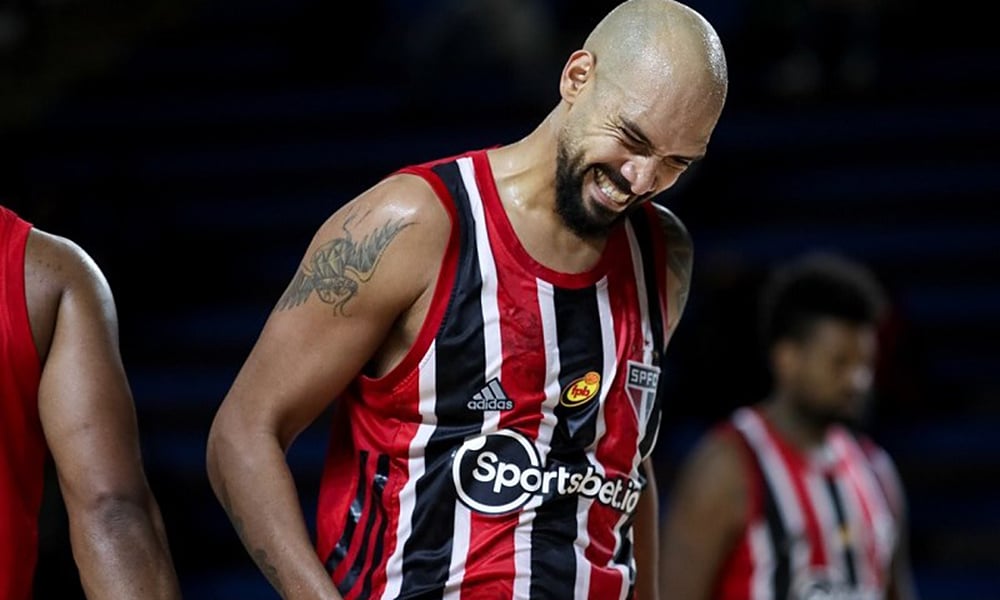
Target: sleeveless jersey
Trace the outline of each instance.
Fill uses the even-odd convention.
[[[0,599],[25,600],[30,598],[38,544],[38,516],[41,504],[45,455],[46,451],[38,413],[37,394],[40,375],[40,366],[28,318],[24,280],[24,263],[26,242],[31,225],[0,205]]]
[[[554,598],[628,598],[633,594],[634,572],[632,521],[646,479],[639,462],[653,449],[660,422],[659,363],[667,334],[665,241],[653,206],[643,206],[614,231],[597,266],[581,274],[558,273],[535,261],[521,246],[501,204],[484,150],[404,169],[430,183],[451,216],[452,232],[429,313],[412,348],[397,367],[378,380],[360,376],[336,405],[331,443],[320,487],[317,550],[344,598]]]
[[[753,492],[748,523],[741,541],[722,568],[715,598],[730,600],[808,599],[813,600],[873,600],[885,598],[898,527],[891,507],[900,501],[901,491],[879,477],[875,462],[890,460],[887,454],[864,436],[856,436],[841,426],[832,427],[823,446],[815,453],[805,455],[784,441],[757,410],[749,407],[736,410],[730,424],[741,435],[751,453],[750,479]]]

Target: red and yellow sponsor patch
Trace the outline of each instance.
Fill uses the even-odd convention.
[[[565,387],[561,394],[560,400],[560,404],[567,407],[575,407],[584,404],[597,396],[599,392],[601,380],[600,374],[594,371],[590,371],[583,376],[575,380]]]

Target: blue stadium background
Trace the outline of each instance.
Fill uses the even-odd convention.
[[[204,443],[212,416],[318,224],[344,202],[399,165],[513,140],[528,132],[558,99],[555,81],[565,57],[613,2],[592,0],[371,0],[357,5],[309,0],[147,0],[129,3],[76,0],[19,0],[0,3],[0,200],[44,229],[74,238],[96,258],[115,291],[120,313],[122,349],[137,404],[148,475],[162,508],[186,599],[276,598],[243,550],[208,486],[204,469]],[[691,2],[715,23],[728,49],[731,96],[705,161],[660,199],[686,220],[696,242],[695,282],[688,312],[668,353],[669,408],[656,457],[666,506],[675,465],[707,425],[733,407],[757,399],[767,383],[753,345],[754,292],[765,270],[777,260],[811,248],[835,249],[869,263],[887,283],[893,303],[893,327],[868,426],[898,461],[912,504],[912,556],[924,599],[1000,599],[1000,210],[1000,43],[980,1],[955,0],[945,6],[923,0],[701,0]],[[39,598],[79,598],[58,497],[50,494],[44,511]],[[322,421],[299,438],[289,455],[310,520],[326,438]]]

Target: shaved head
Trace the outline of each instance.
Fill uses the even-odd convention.
[[[619,86],[631,88],[638,82],[654,83],[685,87],[693,86],[704,101],[706,96],[717,101],[719,107],[724,102],[728,83],[727,66],[721,42],[715,30],[707,20],[691,8],[673,0],[627,0],[615,8],[600,21],[587,38],[583,48],[594,55],[596,68],[603,77],[616,82]]]

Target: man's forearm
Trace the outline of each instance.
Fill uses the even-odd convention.
[[[83,586],[88,598],[106,598],[164,600],[180,600],[181,593],[157,507],[151,498],[144,502],[121,497],[98,500],[85,508],[70,511],[71,543]]]
[[[341,599],[318,557],[308,534],[293,480],[282,450],[275,439],[245,441],[237,446],[213,436],[209,446],[209,473],[213,488],[246,549],[273,587],[286,599]]]

